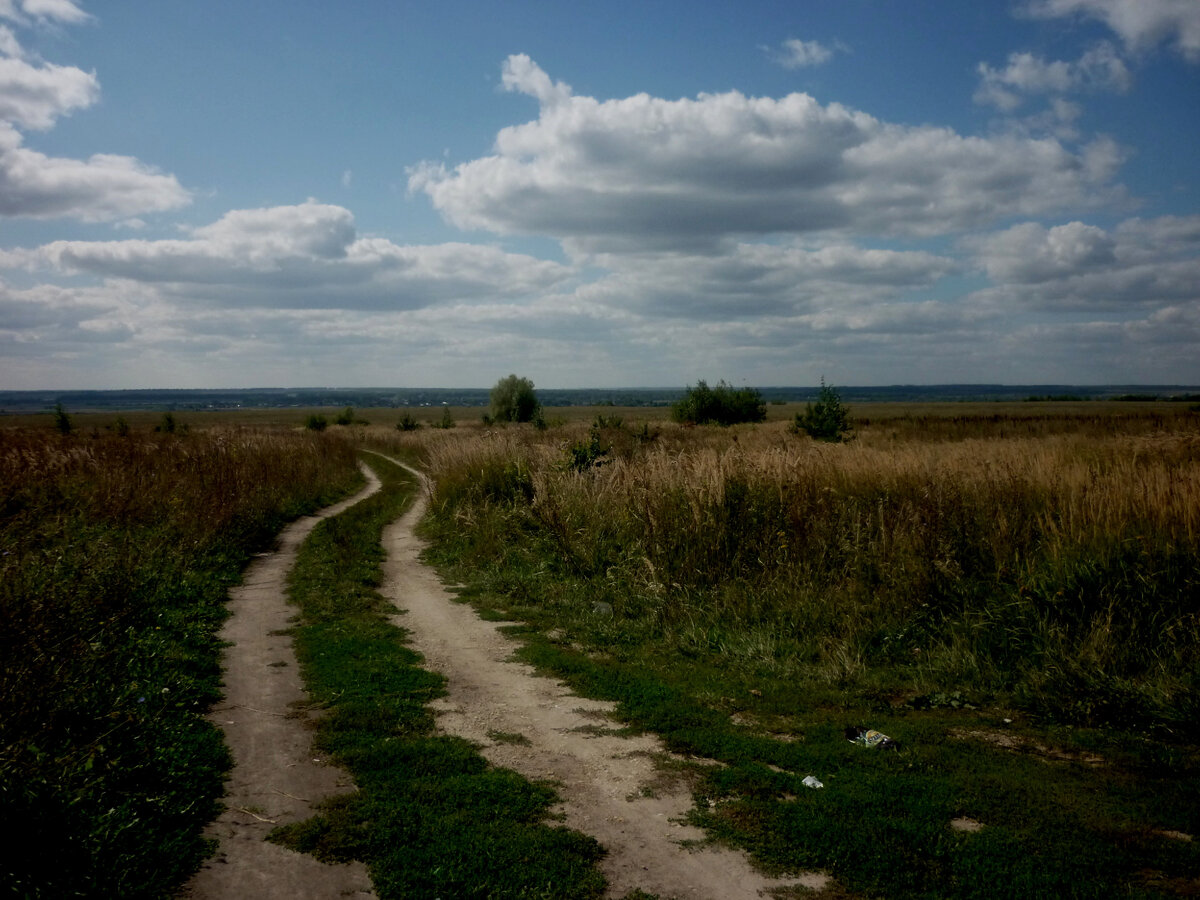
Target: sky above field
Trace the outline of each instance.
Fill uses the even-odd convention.
[[[1200,0],[841,0],[633,2],[210,0],[0,0],[0,389],[302,386],[487,386],[513,371],[544,387],[683,385],[701,379],[753,385],[982,383],[1200,383]]]

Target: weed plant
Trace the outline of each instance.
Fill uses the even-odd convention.
[[[294,638],[302,672],[314,700],[327,710],[319,726],[318,746],[351,772],[360,790],[326,804],[318,817],[277,831],[275,838],[294,848],[333,861],[365,860],[379,897],[532,898],[585,898],[601,896],[604,881],[594,865],[601,851],[594,841],[570,830],[545,824],[556,795],[548,785],[530,783],[511,771],[489,767],[473,745],[461,739],[436,735],[428,702],[443,693],[443,678],[420,668],[421,657],[405,645],[405,630],[392,622],[396,612],[375,592],[380,576],[382,530],[404,510],[416,488],[407,472],[372,454],[367,458],[385,485],[378,494],[318,526],[301,550],[289,589],[303,616]]]
[[[650,440],[612,440],[606,466],[575,466],[583,427],[479,433],[452,441],[395,440],[422,454],[437,484],[427,525],[436,560],[472,586],[477,602],[533,624],[525,656],[589,692],[616,699],[630,722],[661,733],[674,748],[727,762],[700,778],[696,819],[779,870],[826,867],[856,890],[887,896],[1151,896],[1164,884],[1197,884],[1200,860],[1193,844],[1161,835],[1200,828],[1196,743],[1200,736],[1200,420],[1193,416],[1097,416],[1065,422],[938,420],[939,435],[903,437],[905,425],[857,423],[854,443],[829,445],[787,435],[784,423],[727,429],[661,427]],[[869,725],[900,740],[900,753],[877,753],[852,746],[842,737],[846,725]],[[953,832],[948,822],[964,815],[987,824],[981,832]],[[816,792],[799,784],[812,773],[828,786]]]
[[[215,815],[229,758],[219,733],[203,716],[219,692],[218,632],[226,595],[253,551],[263,548],[286,520],[326,502],[359,480],[350,444],[310,434],[264,434],[246,431],[177,435],[115,434],[97,438],[8,429],[0,434],[0,817],[7,833],[0,845],[0,884],[5,895],[25,897],[160,897],[171,893],[196,869],[208,849],[200,831]]]

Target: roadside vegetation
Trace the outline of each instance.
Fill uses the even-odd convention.
[[[491,767],[468,741],[436,734],[428,703],[443,692],[443,679],[420,668],[421,657],[406,646],[404,629],[391,622],[397,611],[375,591],[381,579],[381,531],[406,509],[416,488],[408,472],[375,454],[364,457],[384,483],[381,491],[338,516],[321,522],[301,549],[291,580],[290,592],[302,615],[295,632],[296,650],[311,697],[324,708],[316,745],[351,772],[359,790],[326,803],[321,816],[276,830],[277,841],[332,861],[364,860],[380,900],[406,897],[511,898],[584,898],[600,896],[604,882],[595,865],[602,851],[591,838],[546,823],[556,794],[548,784],[531,783],[511,771]]]
[[[696,773],[694,819],[774,870],[825,869],[851,891],[891,897],[1150,896],[1186,892],[1200,887],[1200,754],[1200,418],[1186,412],[1113,415],[1100,410],[1082,417],[933,416],[854,421],[854,442],[809,441],[780,422],[728,428],[624,427],[619,420],[449,435],[390,433],[391,444],[421,455],[437,485],[426,526],[436,562],[485,610],[526,623],[524,656],[590,694],[615,699],[630,724],[662,734],[672,748],[725,763]],[[898,750],[867,749],[846,739],[854,727],[877,728],[897,741]],[[825,783],[819,790],[801,784],[807,774]]]
[[[215,816],[229,759],[221,736],[203,715],[219,694],[218,630],[224,618],[227,589],[238,579],[252,552],[267,547],[284,522],[331,500],[361,481],[350,443],[310,433],[134,431],[123,420],[106,434],[62,427],[61,416],[54,429],[6,429],[0,432],[0,816],[6,828],[0,847],[0,883],[6,896],[157,898],[171,893],[197,868],[208,849],[200,831]]]

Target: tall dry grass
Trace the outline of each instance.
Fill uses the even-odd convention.
[[[356,477],[353,446],[327,437],[232,431],[170,436],[95,437],[9,429],[0,433],[0,819],[17,827],[0,844],[0,867],[8,887],[20,896],[160,896],[171,891],[197,864],[204,848],[199,831],[213,814],[226,761],[220,735],[202,717],[219,689],[217,630],[224,615],[224,595],[253,550],[265,546],[282,522],[319,503]]]
[[[859,440],[843,445],[820,444],[788,435],[781,425],[720,429],[661,426],[640,438],[621,428],[601,428],[601,445],[613,447],[601,465],[581,473],[567,465],[569,447],[587,438],[582,425],[539,432],[521,429],[395,438],[425,460],[435,480],[433,529],[445,543],[457,542],[501,583],[551,604],[610,603],[619,626],[676,650],[834,685],[853,684],[899,697],[962,690],[1004,698],[1061,720],[1195,730],[1200,692],[1200,429],[1196,416],[1121,417],[1020,426],[1013,437],[994,436],[1004,423],[969,420],[940,425],[943,440],[903,439],[892,425],[861,428]],[[502,570],[541,572],[519,584]],[[587,587],[571,592],[565,580]]]

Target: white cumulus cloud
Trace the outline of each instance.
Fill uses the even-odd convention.
[[[947,128],[894,125],[838,104],[823,105],[799,92],[779,98],[748,97],[736,91],[668,101],[643,94],[607,101],[572,94],[525,58],[510,58],[504,70],[520,72],[507,83],[542,101],[538,120],[500,130],[493,154],[452,167],[429,161],[410,170],[409,190],[425,192],[445,218],[460,227],[504,233],[546,234],[579,251],[645,246],[700,247],[731,237],[847,230],[884,235],[929,236],[974,227],[1005,216],[1033,216],[1065,207],[1104,204],[1120,192],[1110,181],[1117,162],[1109,145],[1077,154],[1052,139],[1035,140],[1016,136],[967,137]]]
[[[1168,217],[1147,220],[1130,218],[1110,231],[1077,221],[1048,228],[1038,223],[1024,223],[984,237],[963,241],[995,286],[976,295],[976,299],[1004,306],[1049,309],[1123,309],[1179,307],[1200,311],[1200,216]]]
[[[99,98],[99,84],[96,76],[74,67],[49,64],[33,65],[22,58],[0,57],[0,119],[19,127],[40,130],[51,128],[57,118],[74,110],[91,106]]]
[[[344,208],[310,200],[300,205],[231,211],[216,222],[194,230],[188,238],[171,240],[57,241],[34,249],[8,252],[1,262],[11,268],[48,266],[65,273],[79,273],[158,286],[166,296],[180,302],[260,308],[410,309],[443,302],[520,296],[543,291],[569,277],[570,271],[557,263],[505,252],[493,247],[459,243],[405,247],[380,238],[358,237],[352,214]]]
[[[36,218],[70,217],[90,222],[123,219],[136,214],[174,209],[189,204],[191,197],[173,175],[163,174],[132,157],[98,153],[85,160],[52,157],[24,147],[20,134],[8,124],[0,122],[0,216]]]
[[[23,25],[33,21],[49,23],[78,24],[87,21],[92,17],[71,0],[0,0],[0,17]]]
[[[1171,45],[1191,62],[1200,62],[1200,4],[1194,0],[1030,0],[1024,8],[1026,13],[1036,18],[1055,18],[1077,16],[1099,19],[1120,37],[1131,50],[1142,52],[1150,50],[1165,42]]]
[[[1109,90],[1124,93],[1131,88],[1132,78],[1126,65],[1110,42],[1101,42],[1083,54],[1078,61],[1046,61],[1027,52],[1011,53],[1006,68],[996,69],[982,61],[978,66],[980,84],[974,96],[975,102],[992,104],[1005,111],[1012,111],[1022,102],[1024,95],[1041,94],[1065,94],[1078,91]]]
[[[50,156],[26,146],[22,131],[42,131],[52,128],[59,117],[96,104],[101,92],[96,74],[28,57],[13,29],[0,25],[0,216],[19,218],[72,218],[87,222],[124,220],[136,215],[175,209],[190,203],[191,196],[174,177],[129,156],[98,153],[85,160]],[[91,18],[70,0],[0,0],[0,17],[21,28],[34,23],[76,24]]]

